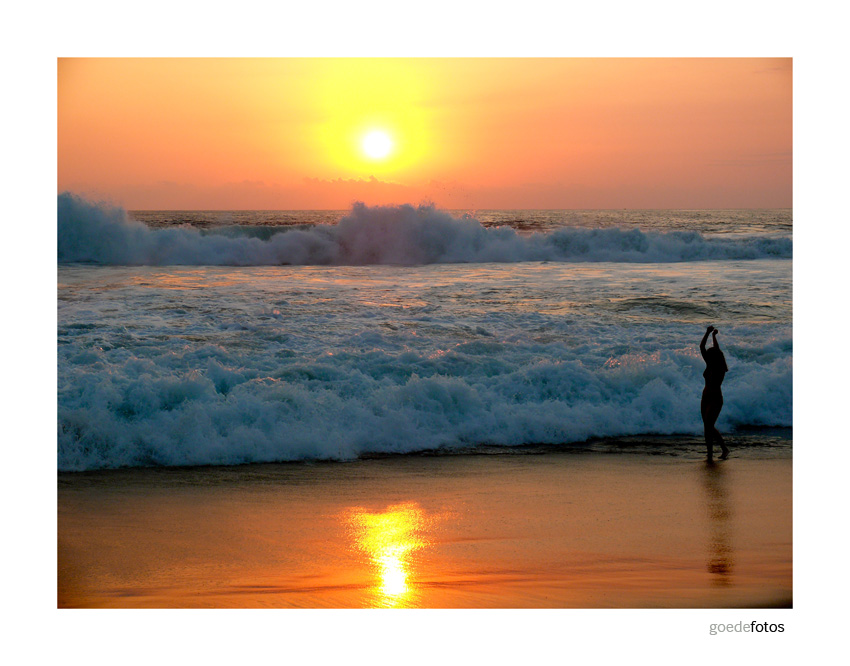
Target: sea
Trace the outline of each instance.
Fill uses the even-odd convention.
[[[258,462],[345,461],[399,454],[440,455],[494,451],[580,450],[609,441],[609,450],[704,455],[700,409],[704,365],[697,347],[707,325],[714,325],[729,367],[718,426],[735,450],[788,451],[792,421],[792,210],[442,210],[432,205],[369,206],[359,203],[340,211],[130,211],[65,192],[58,197],[58,468],[62,473],[128,467],[235,465]]]

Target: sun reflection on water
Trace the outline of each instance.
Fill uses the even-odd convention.
[[[415,587],[411,581],[412,567],[412,556],[415,551],[429,545],[423,533],[428,521],[425,513],[417,503],[409,502],[388,507],[384,512],[374,513],[359,509],[352,509],[348,519],[356,546],[368,556],[377,578],[374,590],[376,594],[376,605],[387,607],[410,607]]]

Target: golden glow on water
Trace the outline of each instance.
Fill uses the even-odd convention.
[[[374,605],[386,607],[404,607],[410,605],[417,585],[412,580],[414,572],[413,552],[429,545],[423,531],[428,521],[425,513],[417,503],[409,502],[388,507],[384,512],[373,513],[358,509],[351,510],[348,520],[355,546],[368,556],[375,576],[374,593]]]

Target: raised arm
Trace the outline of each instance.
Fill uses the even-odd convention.
[[[713,326],[708,326],[704,335],[700,343],[700,351],[702,356],[705,361],[706,359],[706,343],[710,334],[715,330]],[[715,343],[716,345],[716,338]]]
[[[724,372],[728,372],[728,366],[726,363],[724,355],[720,349],[719,344],[717,340],[717,336],[718,332],[716,328],[712,331],[713,341],[713,345],[717,350],[718,354],[717,355],[722,363],[722,367]]]

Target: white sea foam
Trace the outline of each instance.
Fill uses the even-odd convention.
[[[591,437],[702,432],[699,411],[703,364],[696,347],[707,319],[719,327],[730,370],[723,387],[726,401],[718,426],[725,432],[739,425],[792,425],[792,346],[790,316],[790,263],[785,259],[759,262],[699,262],[681,265],[511,264],[338,267],[121,267],[60,265],[58,462],[61,471],[144,465],[236,464],[241,462],[351,458],[370,452],[403,452],[481,444],[576,443]]]
[[[433,361],[410,353],[394,355],[376,351],[343,361],[316,358],[292,363],[271,374],[234,363],[234,357],[212,347],[193,352],[189,371],[186,357],[173,364],[164,359],[110,363],[95,351],[70,358],[74,387],[60,387],[59,432],[59,468],[65,470],[152,464],[177,465],[313,459],[350,459],[367,452],[402,452],[485,443],[506,445],[579,442],[590,437],[659,433],[699,433],[700,359],[682,352],[624,367],[598,367],[575,360],[520,363],[520,351],[453,352]],[[786,357],[766,364],[732,362],[721,428],[741,424],[791,425],[791,363]],[[269,350],[265,363],[274,364],[274,352]]]
[[[706,237],[694,231],[656,232],[615,228],[562,228],[551,232],[521,235],[508,226],[487,228],[471,217],[456,217],[430,206],[402,206],[370,207],[358,203],[335,225],[317,225],[305,228],[236,226],[207,230],[188,227],[152,228],[129,218],[123,209],[90,202],[67,192],[58,197],[58,259],[60,263],[85,262],[114,265],[348,265],[513,262],[539,261],[580,262],[680,262],[710,260],[740,260],[792,257],[792,239],[773,235],[738,237]]]

